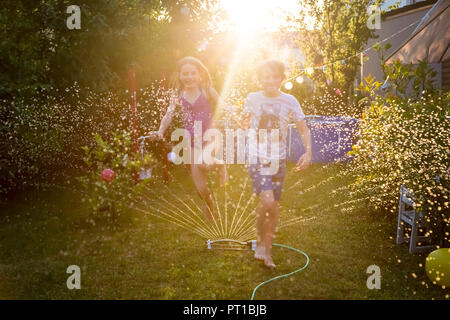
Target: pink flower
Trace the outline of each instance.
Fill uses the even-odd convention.
[[[115,172],[112,170],[108,168],[107,168],[103,170],[101,174],[101,178],[106,182],[110,182],[114,180],[115,176]]]

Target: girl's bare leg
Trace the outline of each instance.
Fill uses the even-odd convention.
[[[211,191],[209,190],[207,182],[207,172],[204,168],[203,170],[202,165],[191,164],[191,174],[196,188],[200,195],[204,200],[206,205],[204,211],[205,216],[208,220],[213,221],[214,207],[214,203]]]
[[[215,149],[213,153],[209,154],[211,144],[215,142],[211,142],[211,143],[205,146],[203,148],[203,160],[204,162],[206,158],[210,159],[210,163],[212,164],[205,164],[205,167],[209,170],[218,170],[219,176],[219,182],[221,187],[225,186],[229,179],[225,161],[221,159],[216,158],[216,152],[214,152],[218,149]]]
[[[229,181],[229,177],[226,166],[225,164],[221,165],[218,165],[219,169],[219,182],[221,187],[225,186],[228,182]]]

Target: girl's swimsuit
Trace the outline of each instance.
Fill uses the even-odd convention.
[[[202,126],[201,136],[202,140],[202,145],[204,144],[203,139],[203,135],[207,129],[211,128],[213,121],[213,116],[214,112],[211,104],[202,90],[198,98],[192,103],[188,102],[181,94],[180,100],[183,107],[183,117],[185,129],[190,133],[191,139],[191,147],[194,147],[194,121],[200,122]]]

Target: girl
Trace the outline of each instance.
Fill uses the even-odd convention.
[[[194,121],[201,121],[202,127],[202,138],[204,133],[207,129],[214,128],[213,118],[216,106],[219,101],[219,95],[211,86],[212,83],[210,75],[204,64],[198,59],[191,57],[185,57],[177,62],[175,77],[174,93],[171,98],[169,106],[165,115],[161,121],[160,127],[158,131],[150,134],[157,139],[162,139],[173,118],[177,105],[180,105],[183,117],[185,129],[191,134],[191,155],[196,154],[194,147]],[[196,188],[206,205],[204,209],[204,213],[207,219],[212,221],[214,212],[214,204],[212,195],[207,183],[207,174],[209,169],[219,169],[219,175],[220,185],[223,186],[228,182],[228,174],[224,162],[216,159],[212,165],[198,164],[191,158],[190,170]]]

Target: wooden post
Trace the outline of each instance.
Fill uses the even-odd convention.
[[[169,168],[168,159],[167,144],[165,139],[163,136],[162,144],[163,162],[163,177],[164,183],[168,184],[169,182],[169,174],[168,170]],[[163,72],[161,72],[160,75],[160,88],[165,91],[165,83],[166,79]]]
[[[163,163],[163,177],[164,183],[168,184],[169,182],[169,176],[168,169],[169,165],[168,164],[168,160],[167,145],[165,139],[163,139],[162,142]]]
[[[131,65],[129,69],[129,83],[130,105],[131,113],[132,117],[131,121],[132,129],[133,151],[136,155],[138,151],[138,142],[137,121],[136,98],[136,91],[135,70],[135,66]],[[135,172],[134,175],[135,182],[138,183],[139,181],[139,176],[138,172]]]

